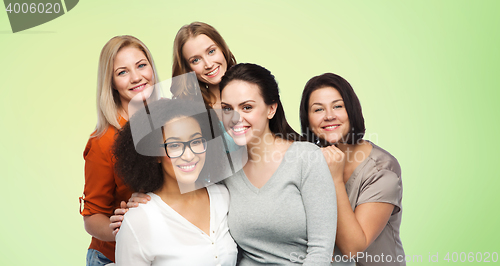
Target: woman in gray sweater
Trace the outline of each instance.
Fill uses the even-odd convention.
[[[221,91],[222,120],[227,131],[237,145],[246,146],[248,153],[248,161],[241,170],[224,181],[230,193],[231,200],[228,216],[228,223],[231,234],[243,253],[240,265],[258,265],[262,264],[283,265],[299,264],[306,265],[330,265],[332,257],[337,222],[335,188],[327,165],[320,149],[311,143],[298,141],[302,138],[288,125],[280,99],[278,85],[270,71],[260,66],[253,64],[238,64],[229,69],[223,77],[219,86]]]

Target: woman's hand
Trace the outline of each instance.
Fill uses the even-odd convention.
[[[127,203],[124,201],[123,200],[120,204],[120,208],[118,208],[114,211],[114,215],[109,218],[110,222],[109,226],[113,232],[113,234],[115,237],[119,230],[125,213],[128,211]]]
[[[343,175],[345,163],[345,155],[341,150],[336,147],[334,145],[322,148],[321,149],[328,165],[330,172],[335,183],[339,182],[343,182]]]
[[[120,208],[118,208],[114,211],[114,215],[110,217],[110,222],[109,227],[112,229],[114,237],[118,233],[125,214],[128,210],[130,208],[138,207],[140,202],[141,203],[147,203],[151,198],[147,195],[143,193],[133,193],[128,203],[127,203],[123,201],[120,203]]]
[[[140,202],[144,204],[151,200],[151,198],[149,195],[142,193],[136,192],[132,194],[127,204],[127,207],[130,208],[138,207]]]

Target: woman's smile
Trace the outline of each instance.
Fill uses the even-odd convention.
[[[194,170],[195,170],[196,166],[197,166],[198,162],[192,162],[190,163],[178,165],[177,166],[181,171],[186,172],[190,172]]]

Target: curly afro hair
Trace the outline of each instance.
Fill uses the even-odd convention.
[[[118,134],[113,149],[116,172],[133,191],[145,193],[153,192],[161,188],[164,183],[163,169],[157,158],[166,155],[163,145],[162,127],[170,120],[180,117],[192,117],[199,123],[203,136],[207,141],[207,152],[205,165],[195,185],[198,189],[210,183],[210,177],[223,175],[222,161],[226,152],[220,142],[210,140],[219,137],[224,137],[220,123],[214,110],[206,108],[204,104],[182,99],[161,99],[146,106],[145,110],[139,111],[134,114]]]

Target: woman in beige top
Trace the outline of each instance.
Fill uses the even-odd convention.
[[[314,142],[323,148],[323,153],[328,163],[336,188],[338,213],[336,246],[344,256],[340,254],[333,257],[335,262],[344,261],[355,262],[359,265],[406,265],[404,252],[399,235],[402,210],[402,193],[401,170],[398,162],[391,154],[367,140],[362,139],[365,132],[364,121],[359,100],[349,83],[340,76],[330,73],[326,73],[309,80],[304,89],[300,109],[300,115],[302,132],[309,141]]]

